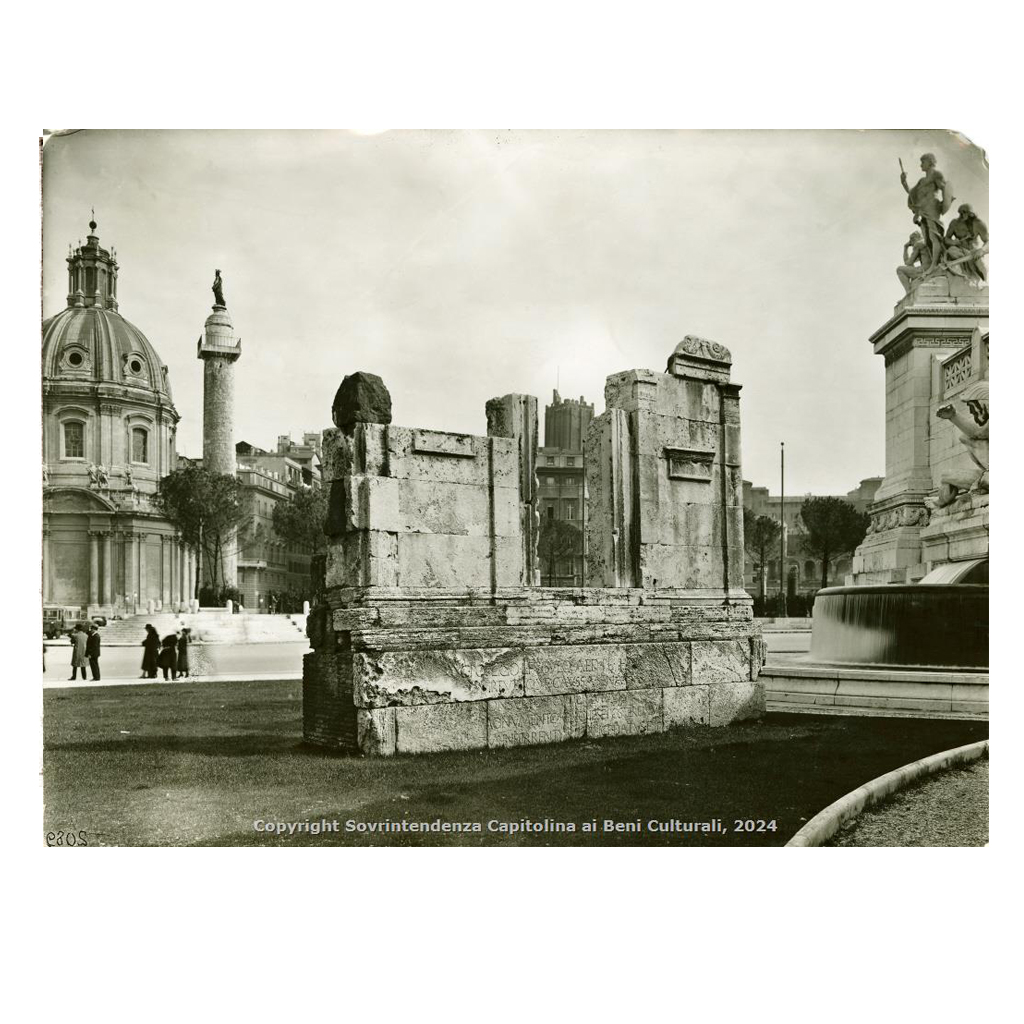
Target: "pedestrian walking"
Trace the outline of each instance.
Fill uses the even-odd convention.
[[[144,655],[142,663],[142,678],[156,678],[158,665],[158,657],[160,649],[160,641],[158,633],[150,623],[145,626],[146,636],[142,644],[144,651]]]
[[[158,663],[163,672],[163,677],[165,681],[169,678],[176,679],[176,669],[178,636],[176,632],[164,637],[158,659]]]
[[[86,653],[91,671],[93,680],[98,681],[101,677],[99,663],[101,644],[101,640],[97,625],[91,622],[88,631],[86,646]]]
[[[83,680],[87,680],[86,663],[87,636],[82,626],[78,624],[70,635],[72,647],[72,657],[71,661],[72,675],[69,680],[76,680],[79,668],[81,671]]]
[[[177,663],[176,668],[178,676],[188,677],[190,673],[189,670],[189,657],[188,650],[190,638],[190,629],[185,626],[182,630],[177,643]]]

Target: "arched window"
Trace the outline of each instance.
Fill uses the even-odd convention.
[[[136,463],[148,463],[148,432],[145,428],[137,427],[132,429],[132,461]]]
[[[85,426],[83,422],[70,420],[63,423],[63,457],[69,459],[84,459]]]

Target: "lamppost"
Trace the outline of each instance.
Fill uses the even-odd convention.
[[[787,584],[786,561],[786,533],[785,510],[785,464],[784,441],[780,443],[780,523],[781,527],[780,534],[780,593],[779,616],[783,618],[787,617],[787,599],[786,588]]]

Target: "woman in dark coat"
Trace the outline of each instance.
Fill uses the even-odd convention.
[[[142,643],[144,650],[144,655],[142,663],[142,678],[156,678],[158,665],[158,657],[160,646],[160,640],[157,632],[151,624],[146,624],[146,637]]]
[[[189,661],[188,656],[189,636],[190,630],[187,628],[183,628],[177,643],[177,676],[189,676]]]
[[[163,671],[163,677],[165,681],[169,678],[168,672],[171,679],[176,679],[177,644],[178,640],[177,632],[165,636],[162,642],[162,648],[159,655],[158,662]]]

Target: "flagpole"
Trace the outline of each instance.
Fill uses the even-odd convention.
[[[783,618],[787,617],[787,586],[786,561],[786,533],[785,510],[785,463],[784,440],[780,445],[780,485],[781,489],[780,512],[781,529],[780,534],[780,595],[779,616]]]

